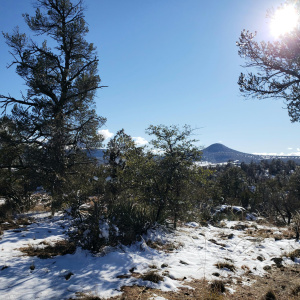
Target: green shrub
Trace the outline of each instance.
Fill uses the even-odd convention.
[[[147,231],[151,226],[154,222],[152,211],[146,206],[143,207],[137,203],[133,201],[125,201],[113,205],[110,209],[108,217],[110,224],[114,225],[110,233],[110,237],[111,241],[117,240],[124,244],[129,244],[136,240],[137,237],[147,232]],[[115,227],[118,230],[114,230]]]
[[[74,230],[70,231],[69,234],[72,240],[77,244],[86,249],[96,252],[100,251],[106,245],[114,246],[120,243],[127,245],[137,240],[142,234],[146,233],[149,228],[153,224],[153,220],[151,212],[147,207],[143,207],[133,201],[125,200],[122,202],[111,204],[107,207],[98,201],[94,201],[89,210],[76,219],[73,224]]]

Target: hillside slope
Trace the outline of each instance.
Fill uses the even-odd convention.
[[[254,162],[258,162],[264,159],[267,160],[280,159],[284,161],[293,160],[298,164],[300,164],[300,156],[279,156],[261,155],[257,155],[240,152],[227,147],[219,143],[215,143],[204,149],[203,148],[203,153],[202,160],[207,161],[211,163],[222,163],[230,161],[238,161],[239,163],[243,162],[247,163]]]

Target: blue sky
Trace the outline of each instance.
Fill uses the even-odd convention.
[[[243,61],[237,54],[236,42],[243,28],[258,32],[258,40],[272,40],[266,15],[267,9],[277,6],[284,1],[270,0],[208,0],[85,0],[87,9],[85,14],[90,30],[86,40],[95,44],[100,58],[99,72],[103,85],[110,86],[98,91],[96,101],[98,114],[107,118],[107,124],[102,128],[114,134],[121,128],[134,137],[149,139],[144,130],[151,124],[181,125],[188,124],[195,128],[199,145],[206,147],[213,143],[220,142],[231,148],[248,153],[300,153],[300,124],[290,122],[284,103],[279,100],[246,100],[240,95],[237,83],[238,77],[242,70]],[[2,31],[10,33],[17,24],[24,33],[27,29],[22,17],[23,12],[33,13],[32,0],[19,0],[7,1],[1,0],[0,23]],[[0,93],[18,96],[18,92],[25,88],[22,81],[15,73],[14,67],[6,70],[6,66],[11,60],[9,49],[0,36]]]

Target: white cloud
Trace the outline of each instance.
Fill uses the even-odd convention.
[[[258,155],[265,155],[274,156],[278,155],[282,155],[284,154],[272,153],[253,153],[251,154]]]
[[[288,153],[280,152],[282,153],[251,153],[255,155],[268,156],[300,156],[300,151],[296,152]]]
[[[287,156],[300,156],[300,151],[296,152],[295,152],[287,154]],[[298,150],[298,149],[297,148],[297,150]]]
[[[164,153],[164,151],[160,149],[151,149],[151,152],[155,155],[163,155]]]
[[[294,149],[290,147],[286,149],[291,150]]]
[[[101,129],[103,130],[98,130],[98,134],[102,135],[104,137],[104,141],[105,140],[110,138],[115,134],[111,132],[107,129]]]
[[[143,146],[149,143],[148,142],[148,141],[142,137],[133,137],[133,139],[136,145],[139,146]]]

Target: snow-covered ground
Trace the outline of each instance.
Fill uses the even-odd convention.
[[[211,226],[201,227],[196,223],[189,223],[174,232],[160,227],[150,231],[141,241],[129,246],[122,246],[115,248],[107,248],[105,253],[96,256],[78,247],[76,253],[45,259],[40,259],[36,257],[28,257],[18,249],[29,246],[34,247],[44,241],[52,243],[66,238],[65,231],[68,225],[68,221],[64,220],[62,215],[51,217],[46,214],[41,214],[36,218],[36,222],[19,230],[8,230],[1,236],[0,245],[0,300],[65,299],[75,296],[75,292],[91,292],[100,297],[107,298],[121,294],[121,286],[142,285],[160,289],[164,291],[174,290],[194,279],[205,278],[209,280],[227,277],[242,280],[245,285],[252,284],[247,279],[246,273],[250,271],[255,275],[262,275],[266,273],[263,267],[274,265],[272,258],[281,256],[300,247],[299,242],[284,239],[275,241],[274,238],[265,238],[247,236],[244,231],[229,229],[240,222],[225,222],[223,229]],[[158,283],[144,281],[138,276],[132,276],[132,272],[144,274],[156,266],[158,273],[163,276],[164,280]],[[150,240],[157,245],[167,245],[175,250],[168,251],[150,248],[145,242]],[[235,273],[226,268],[218,269],[216,263],[228,263],[234,265]],[[258,229],[265,227],[254,222],[245,222],[251,228],[254,224]],[[295,264],[292,260],[283,256],[283,264]],[[279,236],[282,229],[274,228]],[[67,281],[66,274],[73,274]],[[34,271],[29,267],[34,266]]]

